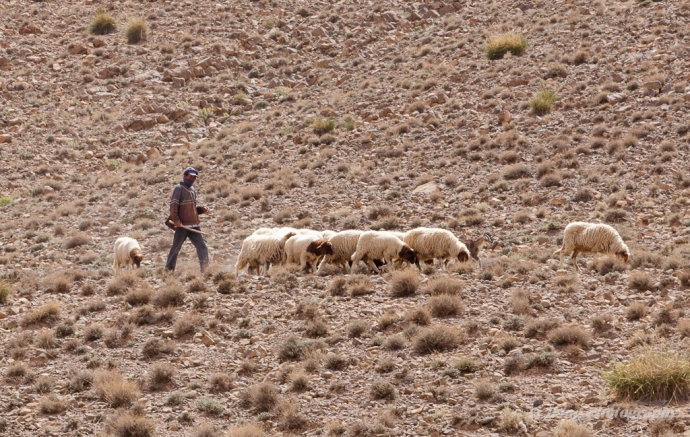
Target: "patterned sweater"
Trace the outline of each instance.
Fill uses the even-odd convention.
[[[194,226],[199,226],[200,222],[196,208],[196,191],[194,187],[188,188],[181,183],[176,185],[173,191],[170,202],[170,215],[174,221],[179,219],[182,224],[189,227]]]

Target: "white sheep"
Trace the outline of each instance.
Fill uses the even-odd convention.
[[[571,259],[571,263],[575,264],[577,270],[580,271],[576,261],[578,253],[600,253],[613,254],[621,258],[623,262],[628,262],[630,258],[630,252],[628,247],[624,242],[618,232],[612,227],[606,224],[581,222],[572,222],[566,226],[564,232],[563,243],[561,248],[554,252],[554,255],[559,255],[562,264],[564,256],[572,253]]]
[[[461,262],[467,261],[471,256],[470,252],[464,243],[463,243],[449,231],[441,228],[431,228],[419,227],[411,230],[405,233],[402,239],[407,244],[417,253],[418,261],[417,266],[421,268],[419,262],[432,261],[437,258],[442,261],[445,267],[450,259],[456,259]]]
[[[280,237],[278,238],[283,238],[287,234],[291,232],[297,235],[298,231],[296,228],[289,227],[271,228],[267,227],[259,228],[252,233],[252,235],[272,235]]]
[[[143,252],[137,240],[129,237],[120,237],[115,241],[114,248],[114,256],[113,269],[116,274],[120,267],[130,266],[134,268],[135,264],[138,269],[143,259]]]
[[[360,236],[357,243],[355,252],[351,258],[354,266],[361,260],[365,262],[372,270],[378,273],[379,269],[374,262],[377,260],[382,260],[393,269],[393,261],[400,259],[412,263],[418,264],[417,253],[393,233],[386,231],[364,231]]]
[[[237,273],[239,274],[243,269],[248,267],[248,272],[256,271],[257,273],[261,273],[261,267],[264,267],[264,274],[268,273],[269,265],[276,264],[281,264],[285,262],[286,256],[284,248],[286,241],[295,234],[293,232],[289,232],[281,238],[271,234],[265,235],[261,234],[248,236],[243,242],[235,267]]]
[[[345,272],[349,272],[352,262],[352,255],[355,253],[358,240],[363,231],[359,230],[347,230],[338,232],[332,234],[328,239],[332,247],[332,254],[324,256],[323,260],[319,266],[319,269],[325,263],[329,263],[343,267]]]
[[[302,233],[293,236],[288,239],[285,244],[286,260],[289,263],[297,263],[305,273],[311,270],[315,270],[318,261],[324,256],[333,254],[332,245],[328,240],[324,239],[322,233],[314,232]]]

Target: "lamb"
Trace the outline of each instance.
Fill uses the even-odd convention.
[[[284,249],[286,241],[296,233],[289,232],[281,238],[274,235],[253,234],[247,237],[243,242],[235,267],[238,274],[244,269],[248,267],[248,272],[256,271],[257,274],[261,272],[261,267],[264,267],[264,274],[268,273],[269,265],[285,263],[286,258],[286,254]]]
[[[115,241],[114,248],[114,256],[113,269],[116,274],[120,267],[130,266],[140,268],[141,261],[143,260],[143,252],[137,240],[129,237],[120,237]]]
[[[345,273],[349,272],[352,262],[351,258],[356,250],[357,242],[363,231],[359,230],[347,230],[333,233],[327,240],[331,243],[332,251],[334,253],[325,256],[319,266],[319,269],[325,263],[329,263],[343,267]]]
[[[416,265],[421,269],[419,261],[432,261],[435,259],[441,259],[445,267],[450,259],[456,259],[461,262],[467,261],[471,256],[470,252],[464,243],[463,243],[449,231],[441,228],[427,228],[421,227],[408,231],[403,237],[403,241],[411,247],[417,253],[418,261]]]
[[[318,261],[324,256],[333,254],[332,244],[328,240],[321,238],[319,232],[312,232],[308,233],[298,234],[289,238],[285,244],[286,260],[290,263],[296,263],[300,264],[301,268],[305,273],[315,269]]]
[[[386,231],[364,231],[360,236],[357,242],[355,253],[351,257],[353,265],[362,260],[375,272],[379,273],[379,268],[375,265],[375,260],[383,260],[386,264],[392,268],[394,260],[401,259],[410,263],[418,264],[417,253],[393,233]]]
[[[630,252],[628,247],[624,242],[618,232],[612,227],[606,224],[581,222],[572,222],[565,227],[562,247],[553,253],[560,256],[561,264],[565,255],[572,253],[571,262],[579,272],[579,267],[576,262],[577,255],[581,252],[584,253],[602,253],[613,254],[619,257],[623,262],[627,263],[630,258]]]

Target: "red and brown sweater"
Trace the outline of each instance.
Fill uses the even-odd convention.
[[[170,215],[174,222],[178,220],[185,226],[199,226],[200,222],[196,207],[196,191],[194,187],[188,188],[181,183],[176,185],[173,191],[170,202]]]

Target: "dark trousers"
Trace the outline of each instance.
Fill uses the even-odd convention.
[[[204,272],[209,263],[208,249],[202,235],[187,230],[182,228],[176,228],[172,245],[169,252],[165,268],[168,270],[174,271],[176,266],[177,258],[180,251],[185,240],[189,238],[196,249],[200,264],[201,272]]]

